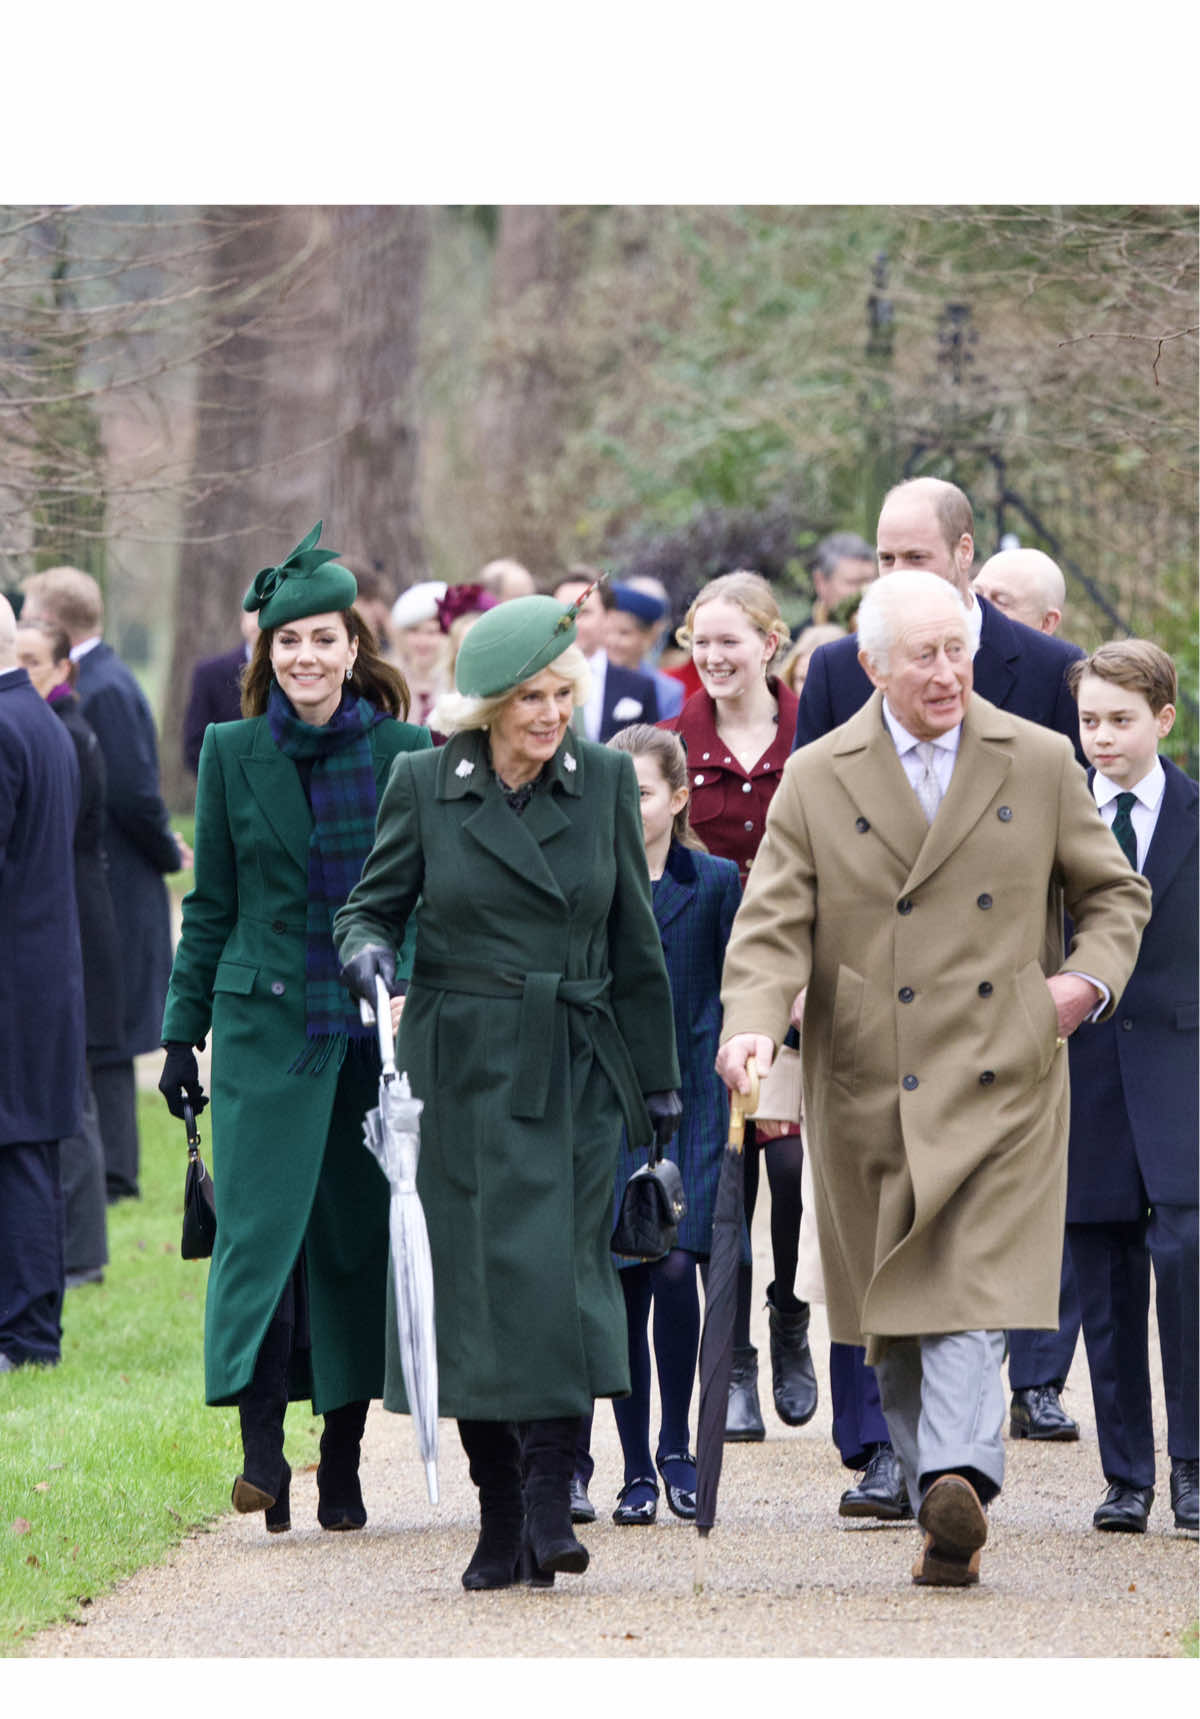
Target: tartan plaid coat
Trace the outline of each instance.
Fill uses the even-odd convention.
[[[720,981],[726,946],[741,896],[738,868],[734,861],[672,843],[664,872],[652,885],[654,915],[659,931],[669,976],[681,1079],[682,1121],[667,1154],[680,1166],[687,1206],[677,1245],[705,1258],[710,1254],[714,1203],[728,1127],[728,1094],[714,1067],[721,1027]],[[646,1148],[633,1150],[625,1136],[614,1189],[614,1220],[627,1179],[648,1160]]]
[[[249,1381],[263,1335],[297,1257],[305,1250],[312,1345],[293,1365],[291,1396],[312,1398],[315,1413],[383,1393],[389,1192],[387,1181],[362,1143],[362,1115],[377,1103],[379,1056],[350,1051],[339,1069],[332,1058],[319,1074],[287,1072],[305,1045],[308,849],[313,820],[296,765],[277,748],[265,717],[209,726],[200,755],[195,832],[195,886],[183,902],[183,923],[166,1002],[162,1038],[195,1044],[212,1032],[212,1102],[199,1127],[209,1118],[218,1227],[206,1303],[206,1401],[229,1404]],[[389,719],[374,726],[369,735],[379,799],[396,755],[431,746],[428,730]]]

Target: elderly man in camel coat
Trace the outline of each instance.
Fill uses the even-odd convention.
[[[728,949],[723,982],[724,1025],[718,1067],[727,1084],[745,1091],[748,1056],[764,1071],[785,1032],[794,995],[808,985],[802,1052],[817,1215],[831,1335],[847,1345],[867,1341],[893,1443],[926,1539],[913,1579],[936,1586],[976,1583],[989,1503],[1003,1482],[1003,1331],[1056,1326],[1064,1216],[1068,1111],[1067,1037],[1085,1021],[1109,1016],[1135,962],[1150,895],[1104,827],[1068,741],[974,696],[966,615],[956,590],[930,573],[898,571],[870,588],[859,615],[860,660],[877,691],[854,718],[789,759]],[[1071,950],[1063,959],[1063,906],[1075,925]]]

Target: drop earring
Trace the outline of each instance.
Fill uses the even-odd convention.
[[[346,668],[345,675],[346,682],[349,682],[352,678],[353,671],[352,666]]]

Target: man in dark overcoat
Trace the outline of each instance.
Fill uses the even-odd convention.
[[[99,586],[88,574],[66,566],[34,575],[24,583],[23,620],[49,619],[68,632],[82,714],[94,730],[104,756],[107,776],[106,833],[112,894],[123,961],[124,1007],[121,1041],[112,1054],[92,1062],[92,1080],[104,1144],[109,1202],[138,1195],[139,1154],[134,1057],[159,1048],[162,1013],[172,960],[169,897],[163,877],[190,862],[190,855],[172,833],[160,791],[155,725],[149,705],[130,670],[102,639],[103,601]]]
[[[73,746],[65,730],[16,661],[14,616],[8,601],[0,596],[0,1372],[28,1363],[54,1364],[59,1359],[64,1272],[63,1243],[64,1220],[58,1142],[80,1129],[83,1111],[85,1055],[83,980],[75,892],[73,843],[79,802],[79,774]]]
[[[210,724],[241,719],[241,681],[249,661],[257,624],[256,616],[243,611],[240,617],[243,642],[236,648],[198,661],[194,667],[188,702],[183,720],[182,751],[185,766],[193,775],[197,775],[201,747],[206,729]]]
[[[970,574],[975,554],[973,513],[969,499],[957,486],[937,478],[915,478],[899,485],[885,497],[877,527],[877,557],[881,576],[902,568],[929,571],[952,583],[966,604],[975,691],[997,707],[1067,736],[1082,764],[1076,706],[1064,678],[1070,663],[1084,654],[1078,647],[1017,624],[971,589]],[[900,1470],[890,1447],[876,1383],[861,1350],[834,1343],[829,1356],[835,1439],[846,1467],[866,1470],[860,1482],[842,1495],[840,1514],[896,1519],[909,1513]],[[1079,1322],[1069,1258],[1065,1258],[1058,1331],[1012,1333],[1009,1366],[1014,1421],[1035,1437],[1077,1437],[1077,1427],[1062,1411],[1058,1397],[1075,1348]],[[794,746],[803,747],[847,721],[870,699],[873,685],[859,662],[856,634],[816,649],[800,696]]]

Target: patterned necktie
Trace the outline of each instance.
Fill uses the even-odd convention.
[[[1117,811],[1111,829],[1133,870],[1137,871],[1137,841],[1130,814],[1137,797],[1132,791],[1122,791],[1116,798]]]
[[[933,742],[918,742],[916,750],[923,767],[922,773],[915,785],[916,794],[928,823],[933,824],[942,796],[941,785],[934,765],[935,749]]]

